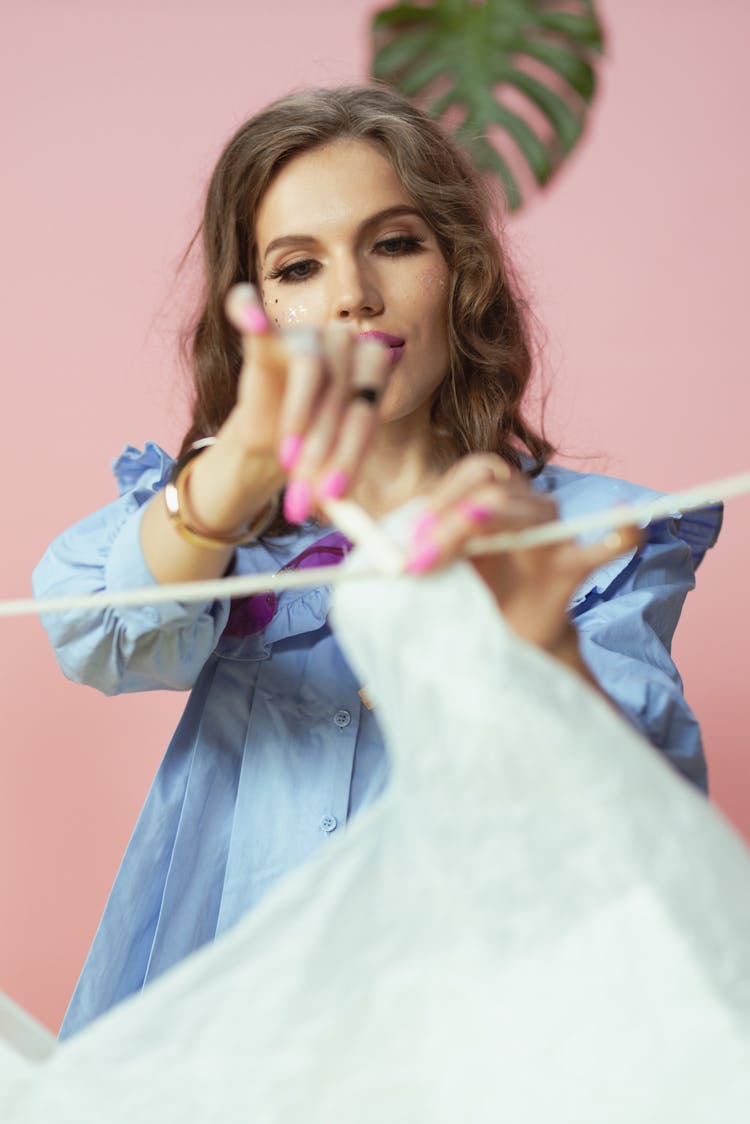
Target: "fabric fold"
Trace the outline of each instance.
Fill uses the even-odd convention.
[[[337,586],[331,618],[350,665],[373,687],[394,769],[385,795],[353,824],[338,847],[327,849],[284,880],[230,932],[68,1042],[30,1072],[13,1067],[7,1124],[79,1124],[80,1120],[180,1124],[186,1119],[320,1124],[355,1113],[360,1124],[518,1120],[531,1124],[642,1124],[745,1123],[750,1085],[750,855],[719,815],[682,782],[581,678],[511,634],[473,568],[462,563],[432,578],[362,579]]]

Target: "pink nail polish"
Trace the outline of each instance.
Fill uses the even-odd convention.
[[[290,472],[293,468],[298,459],[301,449],[303,441],[302,434],[287,434],[279,443],[278,457],[280,465],[285,472]]]
[[[414,574],[420,574],[431,568],[437,561],[440,556],[440,550],[438,546],[433,543],[428,542],[421,546],[411,554],[407,561],[405,569],[407,573]]]
[[[493,513],[489,507],[468,501],[462,501],[456,506],[472,523],[481,524],[486,523],[491,517]]]
[[[350,482],[348,474],[340,470],[336,470],[327,474],[323,479],[317,489],[318,496],[321,500],[341,498],[347,491]]]
[[[239,317],[242,327],[248,332],[252,334],[259,334],[268,330],[269,324],[264,312],[258,305],[252,304],[248,304],[239,312]]]
[[[438,521],[438,517],[436,513],[428,508],[422,512],[415,522],[411,532],[412,540],[415,544],[420,542],[434,527]]]
[[[309,514],[312,497],[312,488],[308,481],[300,479],[292,481],[286,488],[283,507],[284,514],[288,521],[292,523],[301,524]]]

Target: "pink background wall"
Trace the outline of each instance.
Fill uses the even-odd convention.
[[[245,115],[298,84],[332,85],[365,77],[370,0],[291,0],[273,5],[234,0],[3,0],[0,41],[0,103],[4,106],[1,236],[4,423],[0,451],[3,487],[2,596],[26,596],[31,569],[54,533],[115,495],[107,464],[125,443],[155,439],[174,450],[186,414],[173,343],[186,296],[174,287],[174,268],[198,218],[201,187],[224,140]],[[746,207],[750,189],[747,125],[750,8],[745,0],[606,0],[600,5],[610,36],[601,92],[587,141],[546,197],[537,198],[510,230],[549,337],[551,433],[569,454],[597,459],[568,461],[670,490],[748,467],[747,265],[750,255]],[[57,1027],[142,800],[183,702],[180,695],[105,699],[63,680],[37,620],[2,622],[0,690],[4,731],[0,793],[0,986],[53,1028]],[[700,573],[699,593],[689,599],[676,649],[690,699],[705,727],[715,801],[743,833],[750,838],[750,774],[744,726],[745,570],[750,553],[750,500],[731,503],[721,544]]]

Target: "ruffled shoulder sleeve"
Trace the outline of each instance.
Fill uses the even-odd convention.
[[[699,565],[708,550],[716,544],[723,522],[723,504],[718,503],[708,507],[682,514],[677,511],[667,522],[671,524],[679,538],[689,546],[695,568]],[[660,523],[656,522],[652,526],[657,529]]]
[[[621,505],[659,499],[663,493],[621,479],[594,474],[585,474],[551,464],[531,483],[536,490],[552,496],[557,503],[561,519],[568,519]],[[697,568],[707,552],[716,542],[722,526],[723,504],[717,504],[683,514],[677,510],[669,518],[657,520],[647,526],[645,547],[670,540],[688,548],[693,571]],[[615,559],[593,572],[576,592],[570,607],[580,604],[591,591],[603,594],[626,569],[638,553],[634,550]]]
[[[153,605],[104,606],[95,612],[49,614],[43,620],[63,672],[72,680],[85,683],[108,694],[149,689],[186,689],[192,686],[220,636],[229,614],[229,601],[204,603],[171,601]],[[141,518],[151,497],[165,484],[174,461],[157,444],[147,443],[143,451],[128,445],[113,466],[120,497],[67,529],[53,541],[33,573],[33,586],[36,597],[92,594],[153,587],[156,583],[144,555],[140,539]]]
[[[133,493],[135,498],[142,502],[166,483],[175,460],[154,442],[146,442],[143,452],[131,444],[127,446],[112,465],[120,496]]]
[[[648,525],[643,545],[596,569],[577,590],[569,606],[579,637],[581,654],[603,689],[642,734],[671,761],[677,770],[702,789],[706,787],[706,770],[698,724],[683,696],[680,677],[670,655],[672,639],[686,595],[695,585],[695,569],[720,534],[723,507],[719,504],[684,514],[678,511]],[[570,518],[620,505],[656,499],[662,494],[618,479],[577,473],[552,465],[542,473],[533,486],[555,497],[562,518]]]

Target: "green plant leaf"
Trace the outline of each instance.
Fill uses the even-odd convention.
[[[519,89],[547,118],[552,126],[564,154],[569,153],[581,135],[583,124],[581,117],[573,112],[565,100],[544,84],[525,72],[517,70],[509,70],[507,80]]]
[[[557,31],[564,39],[577,42],[593,49],[597,54],[602,48],[602,36],[601,29],[593,12],[578,14],[573,14],[566,11],[540,13],[537,18],[539,26],[551,31]]]
[[[488,142],[483,136],[472,136],[461,128],[457,132],[457,138],[465,145],[476,165],[480,170],[494,174],[501,180],[508,206],[512,210],[518,209],[522,201],[522,195],[516,179],[507,163],[495,147]]]
[[[415,22],[429,21],[433,15],[430,8],[420,7],[410,4],[398,3],[392,7],[377,12],[373,19],[373,28],[377,29],[393,27]]]
[[[416,59],[403,78],[401,84],[401,91],[405,96],[410,98],[418,94],[423,88],[442,74],[442,65],[441,60],[430,54],[423,54],[421,58]]]
[[[374,76],[379,77],[398,72],[413,64],[422,53],[430,49],[431,45],[431,36],[427,33],[410,30],[391,40],[379,53],[374,63]]]
[[[478,167],[501,178],[511,208],[523,203],[518,174],[524,162],[539,185],[546,184],[580,139],[596,85],[594,62],[602,50],[603,38],[593,0],[434,0],[420,4],[399,3],[376,12],[372,24],[374,49],[372,76],[394,87],[439,120],[458,109],[462,124],[453,130],[457,140],[467,148]],[[499,128],[507,140],[494,143]]]
[[[495,123],[506,129],[522,150],[530,165],[538,183],[543,184],[547,182],[551,176],[554,169],[552,155],[547,147],[523,118],[507,109],[496,101],[492,107],[492,118]]]
[[[595,85],[595,76],[592,66],[583,59],[552,43],[541,40],[529,40],[525,45],[525,53],[538,60],[560,75],[584,100],[590,101],[593,96]]]

